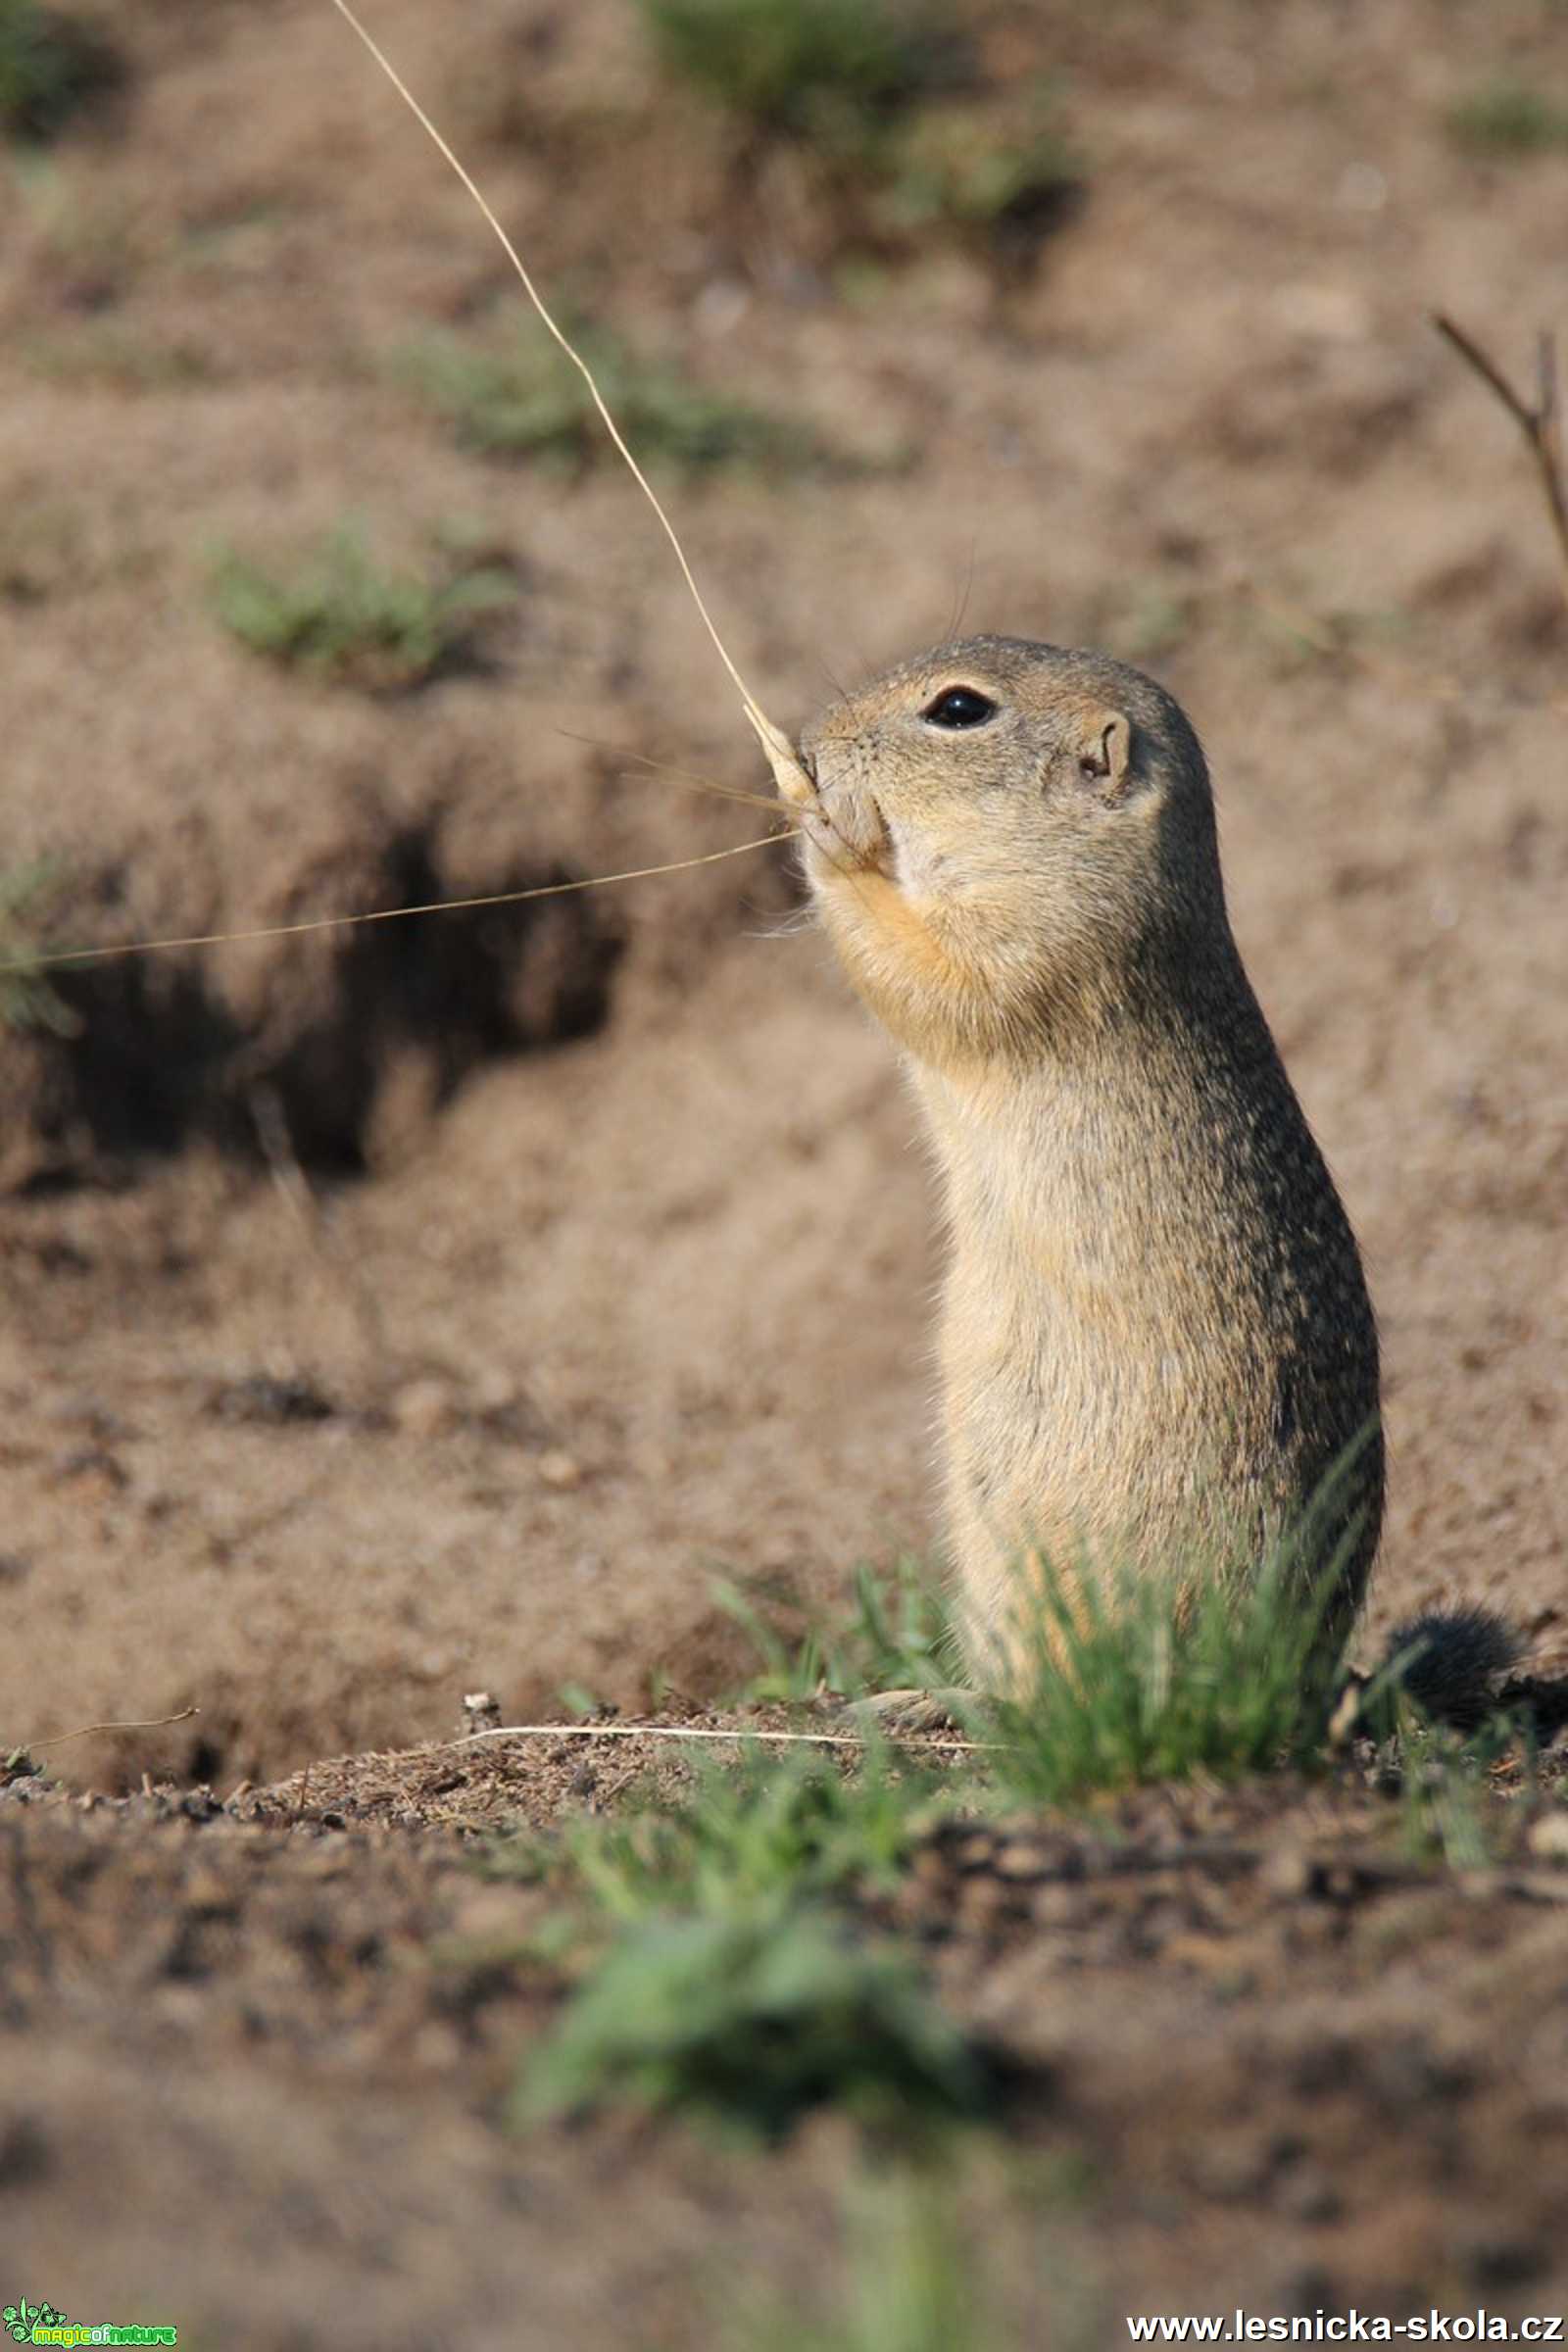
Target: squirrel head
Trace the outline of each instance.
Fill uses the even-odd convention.
[[[1199,742],[1177,703],[1152,679],[1105,656],[987,635],[941,646],[890,671],[829,709],[801,737],[802,765],[816,789],[816,819],[806,824],[808,876],[856,983],[893,1033],[915,1052],[942,1060],[945,987],[956,1037],[982,1053],[1080,1012],[1102,1021],[1125,1009],[1140,971],[1204,958],[1227,933],[1208,774]]]

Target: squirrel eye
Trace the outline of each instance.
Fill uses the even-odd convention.
[[[949,730],[962,730],[984,725],[997,714],[998,705],[978,690],[960,686],[946,688],[926,707],[921,715],[926,722]]]

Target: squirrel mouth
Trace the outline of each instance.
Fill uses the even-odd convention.
[[[824,804],[835,835],[856,869],[879,871],[891,875],[894,870],[894,842],[879,808],[869,794],[860,791],[848,800],[842,799]]]
[[[884,815],[870,788],[858,776],[833,781],[819,795],[820,805],[832,833],[839,858],[858,869],[876,869],[888,874],[893,871],[894,844]]]
[[[890,875],[894,869],[894,847],[884,815],[865,778],[853,767],[823,780],[819,750],[795,749],[788,774],[775,770],[782,798],[794,812],[797,824],[824,860],[842,872],[877,870]]]

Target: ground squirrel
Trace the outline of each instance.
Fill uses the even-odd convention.
[[[1383,1486],[1376,1334],[1356,1244],[1240,959],[1226,914],[1207,767],[1190,721],[1156,682],[1108,657],[989,635],[941,646],[837,702],[803,734],[798,770],[774,769],[802,826],[810,892],[851,980],[905,1054],[941,1167],[952,1243],[940,1342],[950,1544],[970,1672],[986,1688],[1015,1687],[1025,1672],[1017,1616],[1019,1558],[1170,1568],[1187,1559],[1246,1570],[1347,1460],[1343,1505],[1298,1572],[1309,1579],[1354,1513],[1327,1627],[1337,1644],[1349,1627],[1378,1539]]]

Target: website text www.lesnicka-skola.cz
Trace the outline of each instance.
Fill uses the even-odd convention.
[[[1353,2310],[1267,2317],[1238,2309],[1226,2315],[1127,2316],[1130,2339],[1136,2343],[1234,2344],[1282,2342],[1328,2343],[1381,2342],[1562,2344],[1565,2340],[1564,2315],[1509,2317],[1483,2309],[1461,2314],[1441,2313],[1434,2308],[1397,2320],[1380,2315]]]

